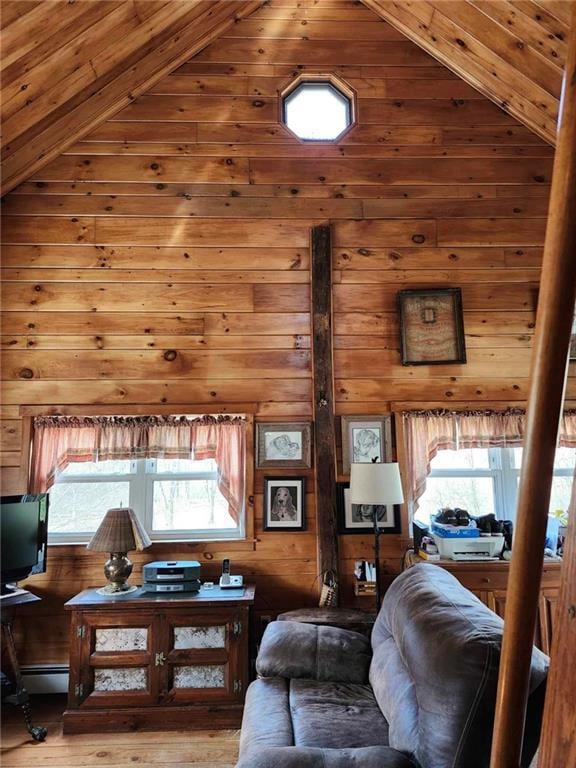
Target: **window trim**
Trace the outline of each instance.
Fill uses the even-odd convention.
[[[355,89],[338,76],[330,73],[306,73],[290,79],[286,86],[278,91],[279,117],[280,124],[288,131],[290,135],[302,144],[318,144],[333,145],[338,143],[352,130],[358,125],[358,101]],[[326,84],[338,92],[348,100],[349,106],[348,113],[349,123],[334,139],[313,139],[300,137],[289,127],[286,118],[286,99],[303,84],[322,84]]]
[[[254,419],[257,408],[257,403],[240,403],[235,403],[203,404],[188,404],[147,406],[139,405],[124,406],[112,405],[81,405],[43,406],[21,405],[19,409],[23,425],[22,434],[28,438],[22,443],[28,447],[21,466],[23,486],[29,489],[29,477],[32,455],[32,421],[34,416],[152,416],[156,415],[175,416],[227,415],[244,417],[246,424],[246,454],[245,495],[243,528],[241,537],[218,536],[211,532],[209,538],[197,538],[186,535],[178,538],[153,539],[152,547],[176,543],[195,543],[228,542],[232,544],[253,544],[255,540],[254,467]],[[92,535],[91,533],[82,538],[77,534],[72,534],[64,540],[55,541],[49,538],[48,546],[62,546],[85,545]]]

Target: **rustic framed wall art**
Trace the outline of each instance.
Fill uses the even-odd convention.
[[[398,293],[398,304],[400,327],[401,356],[403,365],[460,364],[466,363],[466,356],[461,293],[459,288],[443,289],[405,290]]]
[[[348,482],[338,482],[337,487],[337,503],[338,529],[340,534],[366,534],[373,530],[374,508],[376,508],[378,526],[382,534],[400,533],[400,505],[358,505],[350,503],[350,488]]]
[[[342,470],[344,475],[350,475],[350,463],[370,463],[375,460],[379,462],[388,462],[393,460],[392,443],[392,419],[391,415],[383,416],[342,416],[341,422],[342,426]]]
[[[256,467],[261,468],[311,468],[311,423],[305,422],[303,423],[265,423],[257,424],[256,439]]]
[[[265,477],[264,482],[264,510],[263,531],[284,531],[305,530],[305,477]]]

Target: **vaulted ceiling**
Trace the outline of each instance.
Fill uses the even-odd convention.
[[[0,44],[2,52],[2,120],[3,192],[8,191],[63,151],[81,136],[122,108],[218,36],[238,19],[261,6],[261,0],[94,0],[3,0]]]
[[[366,5],[474,87],[551,144],[555,142],[561,84],[566,55],[566,42],[574,0],[362,0]]]
[[[2,59],[3,193],[14,187],[147,90],[245,16],[262,5],[262,0],[50,0],[4,0],[2,4]],[[548,142],[554,143],[570,13],[575,3],[569,0],[361,0],[374,12]],[[322,6],[341,7],[343,25],[357,3],[353,0],[268,0],[268,7],[289,15],[294,10],[311,18],[321,18]],[[303,23],[302,36],[310,34]]]

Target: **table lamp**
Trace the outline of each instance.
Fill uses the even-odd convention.
[[[376,600],[376,607],[378,612],[381,602],[379,571],[379,538],[381,530],[378,523],[376,506],[381,505],[392,505],[404,503],[404,499],[398,463],[352,463],[350,478],[350,504],[355,505],[373,505],[373,513],[374,546],[375,562]]]
[[[98,593],[108,595],[135,591],[137,587],[126,584],[134,566],[127,556],[127,552],[133,550],[142,550],[151,545],[150,538],[132,508],[121,508],[109,509],[100,525],[87,546],[89,550],[110,553],[110,559],[104,564],[104,573],[109,583],[104,587],[98,590]]]

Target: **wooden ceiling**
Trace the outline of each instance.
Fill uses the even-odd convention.
[[[566,54],[566,42],[573,0],[397,0],[362,0],[366,5],[474,87],[551,144],[555,142],[561,83]]]
[[[0,42],[2,49],[2,119],[3,193],[11,189],[82,136],[123,107],[217,37],[238,18],[248,14],[261,5],[261,0],[100,0],[39,0],[3,0]]]
[[[162,78],[262,4],[260,0],[52,0],[3,0],[0,40],[2,48],[3,195],[158,82]],[[361,0],[373,11],[541,137],[554,145],[568,24],[573,0]],[[314,18],[325,9],[343,8],[342,24],[346,24],[346,9],[355,3],[350,0],[268,0],[268,7],[308,14]]]

